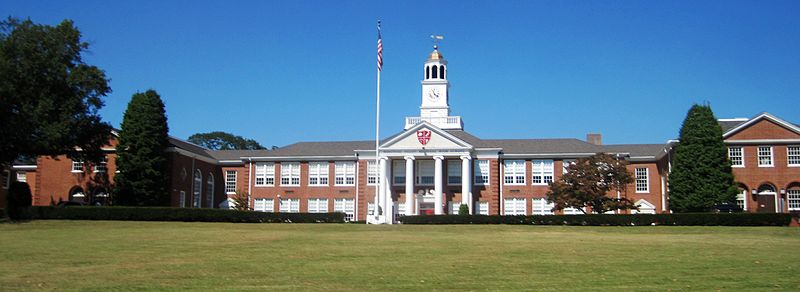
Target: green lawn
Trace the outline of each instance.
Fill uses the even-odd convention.
[[[778,227],[582,227],[485,225],[479,226],[434,226],[414,225],[376,226],[341,224],[252,224],[84,221],[35,221],[22,224],[0,224],[0,290],[41,288],[48,289],[174,289],[329,290],[581,290],[585,289],[606,290],[747,290],[800,289],[800,228]]]

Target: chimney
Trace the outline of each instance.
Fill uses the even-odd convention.
[[[586,141],[589,143],[596,145],[602,145],[602,135],[599,133],[588,133],[586,136]]]

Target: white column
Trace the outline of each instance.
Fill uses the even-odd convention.
[[[415,214],[413,203],[414,191],[414,156],[406,156],[405,159],[405,214],[410,216]]]
[[[471,157],[467,155],[461,156],[462,162],[462,177],[461,181],[462,185],[462,204],[466,204],[468,206],[470,215],[474,214],[473,209],[472,184]]]
[[[443,215],[443,205],[442,207],[443,199],[443,164],[444,156],[434,156],[435,163],[434,192],[434,202],[435,206],[434,213],[436,215]]]
[[[385,175],[386,176],[385,193],[386,197],[385,202],[385,222],[388,224],[393,224],[394,220],[394,203],[392,193],[392,173],[391,175],[392,167],[392,160],[387,158],[386,165],[387,165]]]
[[[378,221],[382,223],[386,223],[385,219],[386,209],[386,186],[389,182],[387,176],[387,158],[382,156],[379,160],[379,173],[378,171],[380,188],[378,188],[379,192],[378,197],[379,201],[376,205],[375,210],[376,214],[382,214],[378,216]]]

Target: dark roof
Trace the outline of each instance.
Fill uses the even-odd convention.
[[[175,137],[169,136],[167,141],[174,147],[182,149],[198,155],[199,155],[214,159],[215,158],[211,153],[213,151],[201,146],[179,139]]]
[[[652,156],[657,158],[664,154],[665,144],[620,144],[618,145],[604,145],[603,147],[605,152],[610,153],[629,153],[633,157]]]
[[[241,157],[282,157],[305,156],[355,156],[355,150],[364,149],[370,149],[374,148],[374,141],[340,141],[336,142],[301,142],[271,150],[236,150],[216,151],[212,152],[217,159],[224,160],[238,159]]]
[[[718,120],[718,124],[721,126],[723,133],[725,133],[734,128],[748,121],[746,120]]]
[[[504,153],[509,154],[545,154],[568,153],[594,153],[603,151],[601,147],[578,139],[570,138],[565,139],[500,139],[482,140],[483,144],[489,147],[493,147],[502,148]]]

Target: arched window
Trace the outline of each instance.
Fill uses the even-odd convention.
[[[82,202],[86,202],[87,198],[87,197],[84,191],[81,187],[76,186],[71,189],[69,195],[69,200],[72,201]]]
[[[109,196],[108,193],[105,188],[99,187],[94,190],[93,195],[93,200],[92,204],[98,205],[107,205]]]
[[[445,66],[443,65],[439,67],[440,74],[439,75],[441,79],[445,79]]]
[[[200,208],[201,204],[202,186],[202,175],[200,170],[196,170],[194,177],[193,191],[193,195],[192,206],[196,208]]]
[[[763,185],[759,186],[758,191],[759,194],[776,194],[775,187],[770,184],[761,184]]]
[[[436,65],[435,64],[432,68],[432,77],[433,79],[437,79],[438,78],[437,75],[438,70]]]
[[[213,204],[214,184],[214,177],[212,173],[209,173],[208,176],[207,180],[206,199],[206,205],[210,208],[214,208]]]
[[[425,79],[430,79],[430,66],[426,66],[426,72]]]

